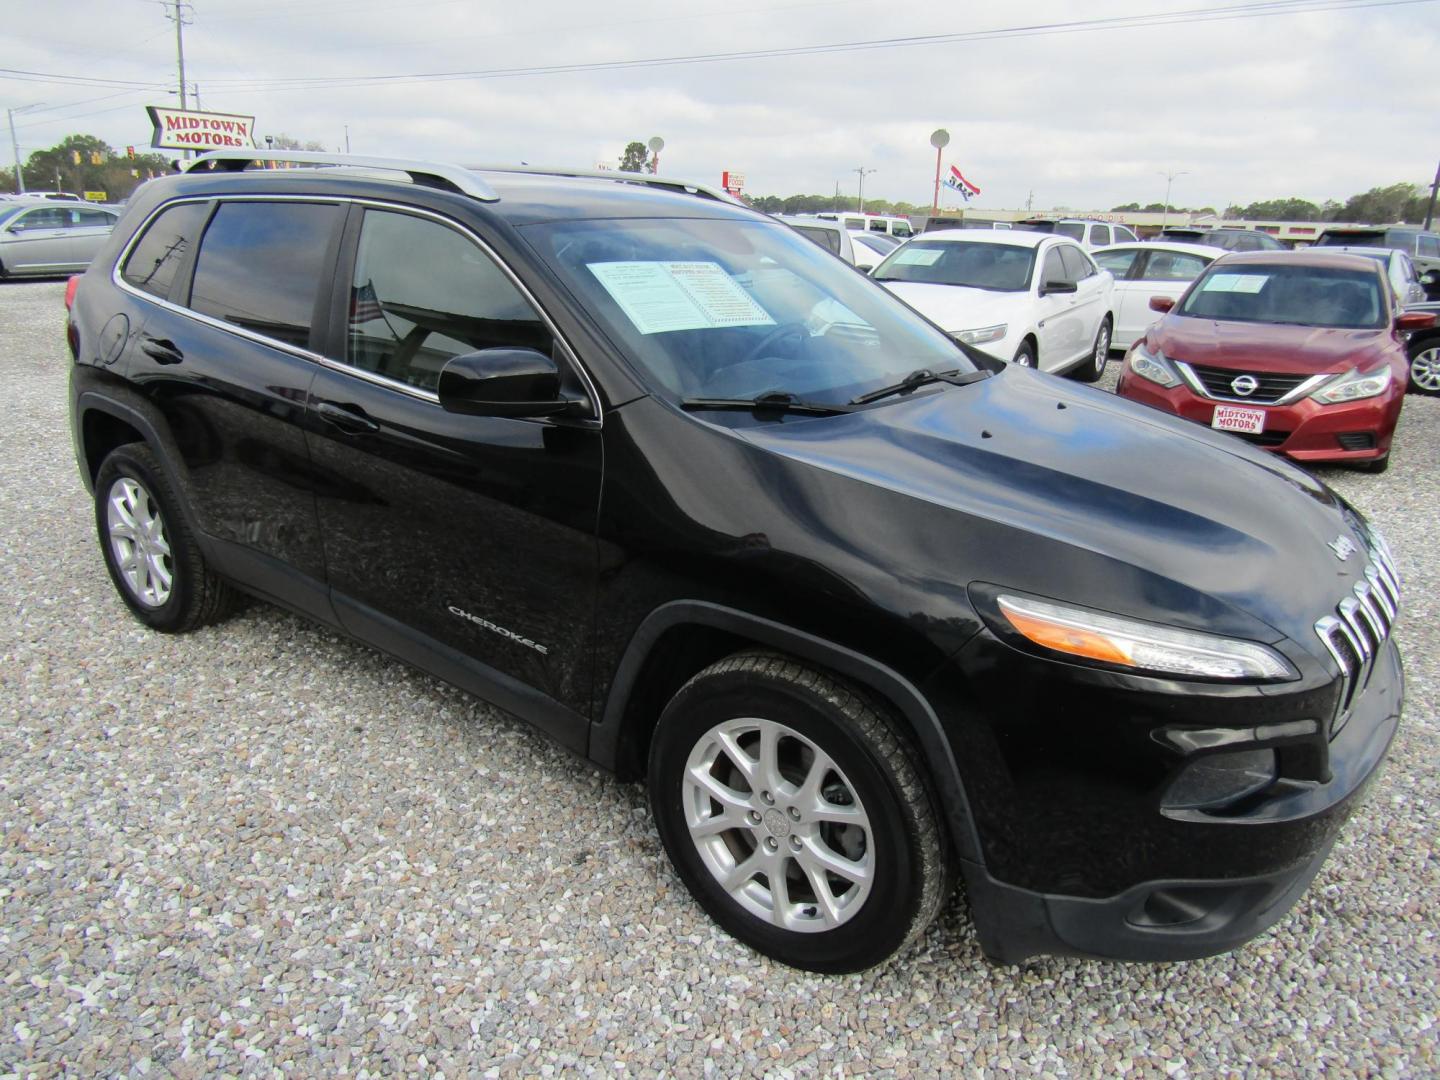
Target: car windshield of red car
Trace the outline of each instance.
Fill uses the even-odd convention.
[[[1364,271],[1312,266],[1267,264],[1237,265],[1220,263],[1211,268],[1191,290],[1177,314],[1216,320],[1298,325],[1331,328],[1376,329],[1384,326],[1389,315],[1375,274]]]

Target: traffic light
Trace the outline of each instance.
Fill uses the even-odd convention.
[[[74,165],[78,166],[82,163],[81,152],[78,150],[72,150],[72,160]]]
[[[135,146],[126,146],[126,152],[127,158],[132,160],[136,157]]]
[[[90,156],[90,163],[97,166],[104,164],[104,155],[99,151],[91,151]]]

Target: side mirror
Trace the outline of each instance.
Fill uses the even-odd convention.
[[[1078,283],[1071,281],[1051,280],[1045,282],[1040,291],[1041,296],[1056,294],[1075,294],[1078,290]]]
[[[537,417],[552,416],[571,411],[584,402],[563,395],[560,369],[551,357],[530,348],[499,347],[480,350],[455,356],[442,367],[439,379],[438,394],[442,408],[449,412],[470,415],[501,417]]]
[[[1166,296],[1153,296],[1148,300],[1148,305],[1151,310],[1161,313],[1168,313],[1174,308],[1175,304],[1174,298]]]
[[[1436,314],[1429,312],[1415,312],[1404,312],[1397,316],[1395,323],[1395,330],[1403,332],[1407,332],[1428,329],[1436,325]]]

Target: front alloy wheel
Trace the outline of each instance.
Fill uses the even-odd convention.
[[[917,751],[884,703],[830,673],[769,652],[743,652],[714,663],[692,678],[666,706],[651,742],[648,780],[657,829],[678,875],[714,920],[744,943],[786,964],[815,971],[853,972],[879,964],[919,936],[934,918],[954,881],[954,869]]]
[[[1411,356],[1409,369],[1410,391],[1427,395],[1440,395],[1440,343],[1427,343],[1427,347],[1419,350]]]
[[[689,833],[707,869],[740,907],[776,926],[800,932],[816,932],[844,924],[863,907],[874,878],[873,836],[869,818],[851,783],[815,743],[786,725],[759,718],[738,718],[712,727],[696,744],[687,763],[685,813]]]

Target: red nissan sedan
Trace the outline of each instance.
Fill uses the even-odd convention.
[[[1239,252],[1214,261],[1179,300],[1153,297],[1149,306],[1164,314],[1128,352],[1117,389],[1119,394],[1240,437],[1298,461],[1352,463],[1370,472],[1384,472],[1406,390],[1408,365],[1403,333],[1434,325],[1433,313],[1401,313],[1378,263],[1362,256],[1308,252]]]

